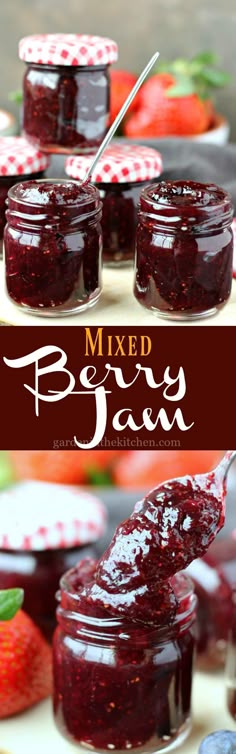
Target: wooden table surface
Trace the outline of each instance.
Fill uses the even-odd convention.
[[[155,316],[139,304],[133,296],[133,270],[126,268],[121,269],[107,268],[103,269],[103,292],[100,300],[94,308],[82,313],[65,317],[45,317],[26,314],[11,303],[5,292],[3,268],[3,262],[0,262],[0,319],[7,324],[35,326],[44,326],[57,325],[62,326],[91,325],[110,325],[167,326],[195,326],[236,325],[236,280],[233,281],[231,296],[229,302],[217,315],[190,322],[185,320],[181,323]]]

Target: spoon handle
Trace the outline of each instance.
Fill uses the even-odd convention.
[[[225,480],[227,476],[230,467],[233,462],[236,458],[236,450],[232,451],[227,451],[220,462],[218,466],[216,467],[215,472],[217,476],[222,482],[222,484]]]
[[[156,52],[152,57],[140,75],[138,79],[123,105],[117,116],[112,124],[99,148],[95,156],[90,165],[88,170],[82,183],[88,182],[96,165],[100,158],[104,150],[109,143],[117,129],[131,103],[143,82],[151,69],[157,60],[159,56],[159,52]]]

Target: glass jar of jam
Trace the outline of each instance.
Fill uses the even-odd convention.
[[[82,749],[94,749],[97,753],[112,750],[121,752],[131,749],[154,752],[173,748],[186,738],[191,726],[191,691],[194,642],[194,626],[196,599],[192,591],[192,584],[185,575],[179,573],[174,580],[176,593],[178,592],[179,608],[172,625],[165,624],[157,626],[133,621],[123,617],[106,617],[89,603],[87,611],[81,612],[80,597],[76,586],[77,576],[73,569],[61,578],[60,605],[57,611],[58,623],[53,642],[54,652],[54,712],[57,725],[63,735]],[[84,571],[87,565],[82,562],[81,567]]]
[[[2,255],[3,235],[4,228],[6,221],[5,216],[6,206],[6,202],[8,191],[16,182],[30,178],[32,179],[41,178],[49,164],[49,157],[38,150],[26,141],[23,137],[4,136],[0,138],[0,256]]]
[[[227,703],[227,707],[230,714],[233,719],[236,720],[236,584],[232,593],[232,619],[231,623],[228,628],[228,637],[226,659],[226,683]]]
[[[139,303],[153,312],[166,318],[179,320],[199,318],[214,314],[224,306],[230,296],[232,281],[233,236],[231,227],[233,212],[231,197],[222,189],[215,185],[181,180],[162,182],[147,188],[141,193],[137,232],[135,282],[134,293]]]
[[[109,65],[117,60],[118,54],[117,45],[113,40],[85,34],[43,34],[23,38],[19,44],[19,58],[27,63],[27,67],[23,82],[23,132],[31,142],[46,151],[66,153],[95,152],[105,136],[109,124],[110,110],[110,88]]]
[[[151,181],[156,180],[162,171],[162,159],[160,153],[154,149],[143,146],[133,145],[114,144],[106,149],[95,168],[92,175],[92,180],[99,190],[102,203],[103,262],[109,266],[121,266],[133,264],[135,249],[135,237],[137,221],[137,208],[141,191]],[[66,173],[73,179],[82,180],[89,168],[91,158],[87,156],[69,156],[66,162]]]
[[[198,600],[197,621],[197,638],[198,666],[205,670],[209,670],[224,666],[229,628],[232,624],[233,616],[232,610],[233,606],[232,596],[236,587],[236,539],[231,536],[226,538],[218,539],[211,545],[204,557],[193,561],[187,569],[192,579]]]
[[[41,629],[47,638],[51,638],[55,625],[56,594],[62,574],[86,556],[96,555],[96,542],[104,532],[106,521],[105,506],[95,497],[74,487],[33,481],[27,481],[18,483],[1,493],[0,544],[0,589],[19,587],[24,588],[24,609]]]
[[[101,217],[101,204],[98,190],[89,183],[83,186],[76,182],[61,179],[55,180],[48,179],[40,181],[30,181],[19,183],[11,188],[8,193],[7,224],[4,231],[6,282],[7,293],[12,301],[26,311],[40,315],[57,316],[83,311],[97,302],[101,292],[101,262],[102,242],[100,221]]]

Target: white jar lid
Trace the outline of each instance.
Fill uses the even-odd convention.
[[[106,510],[102,502],[96,497],[76,487],[30,480],[20,482],[1,492],[0,497],[0,549],[8,550],[39,551],[85,545],[97,540],[104,532],[106,521]]]

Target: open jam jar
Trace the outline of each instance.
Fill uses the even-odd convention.
[[[136,224],[137,226],[137,208],[141,191],[151,180],[156,180],[162,171],[162,159],[160,153],[155,150],[144,146],[115,144],[106,149],[92,173],[92,180],[99,190],[102,203],[103,262],[108,266],[122,266],[134,263]],[[69,156],[66,162],[66,173],[74,179],[83,180],[84,176],[89,168],[90,162],[89,156]]]
[[[118,53],[116,43],[109,39],[83,34],[43,34],[23,38],[19,44],[19,57],[28,64],[23,83],[23,130],[28,139],[45,151],[66,153],[95,152],[105,136],[109,124],[110,110],[110,88],[109,65],[117,60]]]
[[[198,600],[197,623],[197,638],[198,664],[203,670],[215,669],[225,665],[226,647],[229,629],[232,625],[233,617],[233,605],[232,598],[236,585],[236,539],[232,536],[214,541],[204,557],[193,561],[187,569],[193,581],[195,590]]]
[[[236,584],[232,594],[232,619],[231,624],[228,629],[228,636],[226,660],[226,680],[227,702],[228,711],[233,719],[236,720]]]
[[[57,611],[58,625],[54,637],[54,710],[57,726],[63,735],[82,749],[94,749],[97,753],[112,750],[121,752],[129,750],[152,752],[167,750],[180,744],[188,734],[191,724],[191,691],[194,642],[194,624],[196,599],[192,591],[191,581],[181,573],[172,581],[179,601],[179,608],[172,625],[163,624],[157,627],[133,621],[127,618],[109,618],[90,606],[88,613],[81,613],[79,594],[76,589],[76,578],[73,569],[61,579],[60,605]]]
[[[50,316],[64,315],[85,310],[97,302],[101,292],[101,256],[102,246],[100,221],[101,217],[101,204],[98,190],[89,183],[83,186],[76,182],[61,179],[55,180],[49,179],[45,181],[31,181],[19,183],[10,189],[8,196],[7,224],[4,233],[6,280],[7,291],[11,300],[27,311]]]
[[[6,220],[5,215],[8,190],[16,183],[23,180],[41,178],[49,164],[49,157],[35,148],[22,137],[16,137],[6,136],[0,138],[0,256],[2,255],[3,233]]]
[[[105,508],[97,498],[79,490],[74,487],[40,482],[28,481],[18,483],[1,494],[0,547],[0,589],[19,587],[24,588],[24,608],[47,637],[51,638],[55,625],[56,594],[62,574],[85,557],[96,555],[96,542],[104,532],[106,520]]]
[[[194,319],[214,314],[225,305],[230,295],[232,280],[233,236],[231,227],[233,212],[231,197],[221,188],[212,184],[205,184],[182,180],[162,182],[144,189],[141,195],[137,230],[135,282],[134,293],[139,302],[154,313],[170,319]]]

